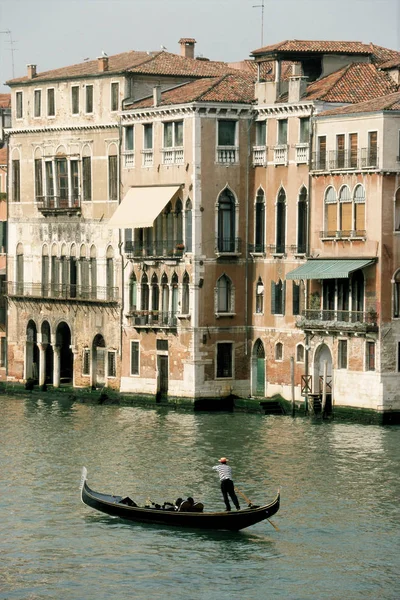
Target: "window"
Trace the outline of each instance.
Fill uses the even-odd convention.
[[[51,161],[46,161],[45,164],[46,186],[46,196],[50,197],[54,197],[54,181],[53,162]]]
[[[354,195],[354,232],[356,236],[364,235],[366,227],[365,222],[365,190],[362,184],[355,186]]]
[[[275,360],[279,361],[283,360],[283,344],[280,342],[278,342],[275,346]]]
[[[1,337],[0,340],[0,364],[1,368],[6,366],[7,354],[7,338],[5,337]]]
[[[255,145],[261,147],[266,146],[266,121],[257,121],[255,124],[256,135],[255,136]]]
[[[398,270],[394,275],[394,277],[392,281],[393,285],[393,318],[400,318],[400,270]]]
[[[34,93],[34,117],[40,117],[41,115],[41,90],[35,90]]]
[[[395,195],[395,205],[394,226],[394,230],[396,231],[400,231],[400,188],[398,188]]]
[[[358,134],[356,133],[352,133],[349,135],[350,157],[350,168],[357,168],[358,166]]]
[[[273,281],[271,283],[271,314],[281,315],[285,315],[285,287],[286,283],[279,280],[278,284]]]
[[[89,114],[94,112],[93,111],[93,85],[86,85],[85,98],[85,112]]]
[[[306,117],[307,118],[300,118],[300,123],[299,142],[302,144],[307,144],[309,143],[310,131],[310,118]]]
[[[300,363],[304,362],[305,353],[305,349],[303,345],[301,344],[299,344],[296,349],[296,362],[300,362]]]
[[[298,209],[297,228],[297,252],[302,254],[306,253],[307,246],[308,218],[307,191],[305,187],[302,187],[299,194],[298,200],[298,204],[297,211]]]
[[[262,281],[260,277],[256,285],[256,313],[261,315],[264,311],[264,286]]]
[[[378,159],[377,136],[377,131],[373,131],[368,133],[368,155],[367,166],[378,166]]]
[[[366,344],[366,370],[369,371],[375,371],[375,343],[373,342],[367,341]]]
[[[108,368],[108,378],[112,378],[116,377],[116,351],[112,350],[114,351],[108,351],[108,358],[107,362]]]
[[[129,280],[129,311],[135,311],[137,307],[137,281],[136,277],[134,273],[132,273]]]
[[[82,363],[82,375],[86,375],[86,376],[90,375],[90,349],[88,348],[84,348],[83,352]]]
[[[286,195],[285,190],[281,188],[279,192],[277,200],[276,213],[276,253],[281,254],[285,254],[286,238]]]
[[[119,108],[119,84],[118,82],[114,82],[112,83],[111,84],[111,111],[117,111]]]
[[[48,89],[47,90],[47,115],[50,116],[55,116],[55,90],[54,88],[50,88]]]
[[[152,150],[153,148],[153,125],[151,124],[144,124],[143,128],[144,134],[144,149],[147,150]]]
[[[34,162],[35,168],[35,198],[37,199],[42,197],[43,195],[43,163],[42,159],[35,159],[35,164]]]
[[[130,370],[130,374],[133,375],[139,375],[139,342],[137,341],[131,341],[131,351]]]
[[[236,133],[237,129],[237,121],[231,120],[218,120],[217,143],[217,152],[216,161],[219,163],[234,163],[238,161]]]
[[[83,190],[83,201],[90,201],[92,198],[91,174],[91,156],[84,156],[82,159],[82,168]]]
[[[79,114],[79,86],[72,86],[71,89],[71,100],[72,114]]]
[[[261,253],[265,251],[265,196],[264,191],[260,188],[257,193],[255,207],[255,242],[254,251],[257,253]]]
[[[23,118],[23,92],[16,92],[16,118],[19,119]]]
[[[79,164],[77,160],[70,160],[70,181],[71,187],[72,205],[76,207],[79,203],[80,192],[79,179]]]
[[[185,214],[185,252],[192,252],[192,204],[189,198],[186,203]]]
[[[339,228],[342,233],[346,235],[350,235],[352,228],[352,200],[349,187],[345,185],[340,189],[339,196]]]
[[[13,159],[12,162],[12,202],[19,202],[20,200],[20,159]]]
[[[339,340],[338,345],[338,368],[341,369],[347,369],[347,340]]]
[[[134,149],[134,127],[132,126],[127,126],[124,128],[125,134],[125,151],[133,151]]]
[[[217,343],[217,378],[232,378],[233,368],[232,362],[233,360],[233,343],[223,343],[219,342],[221,343]]]
[[[217,284],[217,313],[228,313],[232,312],[232,301],[231,297],[232,291],[232,283],[229,277],[224,274],[218,279]]]
[[[7,221],[0,221],[0,254],[6,254],[7,250]],[[0,297],[1,299],[1,294]]]
[[[300,284],[296,284],[295,280],[292,283],[292,312],[293,316],[300,315]]]
[[[288,120],[286,119],[281,119],[277,121],[278,130],[278,134],[277,141],[278,145],[285,145],[287,144],[288,132]]]
[[[319,136],[318,139],[317,162],[318,160],[317,169],[324,170],[326,169],[326,136]]]
[[[159,351],[168,351],[168,340],[164,339],[157,339],[156,342],[156,350]]]
[[[231,191],[226,188],[220,195],[218,201],[218,251],[229,253],[235,252],[235,200]]]
[[[164,123],[164,148],[177,147],[183,147],[183,121],[172,122]]]
[[[343,134],[338,134],[336,137],[336,148],[337,156],[335,168],[342,169],[346,166],[345,163],[345,135]]]
[[[118,200],[118,168],[117,155],[110,155],[108,158],[108,164],[109,186],[109,200]]]
[[[189,290],[189,277],[187,273],[185,272],[183,277],[182,286],[182,307],[181,312],[185,315],[189,314],[190,293]]]
[[[67,159],[57,159],[56,162],[57,189],[60,200],[64,200],[68,199],[69,192],[68,177],[68,170]]]
[[[337,228],[337,201],[335,189],[331,186],[326,190],[324,199],[325,209],[325,226],[324,237],[335,237]]]

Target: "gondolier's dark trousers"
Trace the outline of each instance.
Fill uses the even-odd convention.
[[[221,481],[221,489],[226,507],[229,512],[232,509],[229,502],[228,493],[233,503],[238,511],[240,508],[239,502],[234,489],[234,485],[232,479],[225,479]]]

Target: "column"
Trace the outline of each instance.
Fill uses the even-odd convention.
[[[56,388],[60,387],[60,347],[54,344],[53,347],[53,386]]]
[[[47,343],[38,343],[39,353],[39,386],[41,386],[45,384],[46,372],[46,355]]]

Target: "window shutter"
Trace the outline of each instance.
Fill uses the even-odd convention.
[[[354,168],[357,167],[358,149],[358,135],[357,133],[354,133],[350,134],[350,167]]]
[[[341,216],[341,231],[350,231],[352,228],[352,203],[348,202],[344,203],[340,203]]]
[[[328,204],[326,205],[327,217],[327,227],[328,231],[335,232],[337,229],[337,203],[331,203],[333,204]]]
[[[355,227],[356,231],[364,231],[365,229],[365,204],[363,203],[356,203],[355,206]]]

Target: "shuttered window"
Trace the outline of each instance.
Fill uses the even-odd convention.
[[[326,167],[326,136],[322,136],[318,137],[318,165],[319,169],[323,169],[323,171]]]
[[[91,174],[91,157],[83,157],[82,160],[83,182],[83,201],[91,201],[92,197]]]
[[[337,148],[337,155],[336,168],[344,168],[345,164],[345,136],[344,134],[340,134],[336,136]]]
[[[340,230],[343,232],[350,232],[352,229],[352,203],[346,203],[340,203],[340,223],[341,225]]]
[[[131,341],[131,375],[139,375],[139,342],[135,341]]]
[[[335,232],[337,229],[337,203],[332,203],[334,204],[327,204],[326,207],[326,217],[327,231],[330,232]]]
[[[368,137],[368,162],[367,166],[377,166],[377,131],[372,131],[374,132],[369,132]]]
[[[349,135],[350,147],[350,167],[355,169],[358,165],[358,135],[357,133],[353,133]]]
[[[43,168],[42,159],[35,159],[35,198],[38,199],[38,198],[43,196]]]
[[[365,231],[365,204],[361,203],[356,203],[355,206],[355,224],[356,234],[357,236],[357,232]]]

